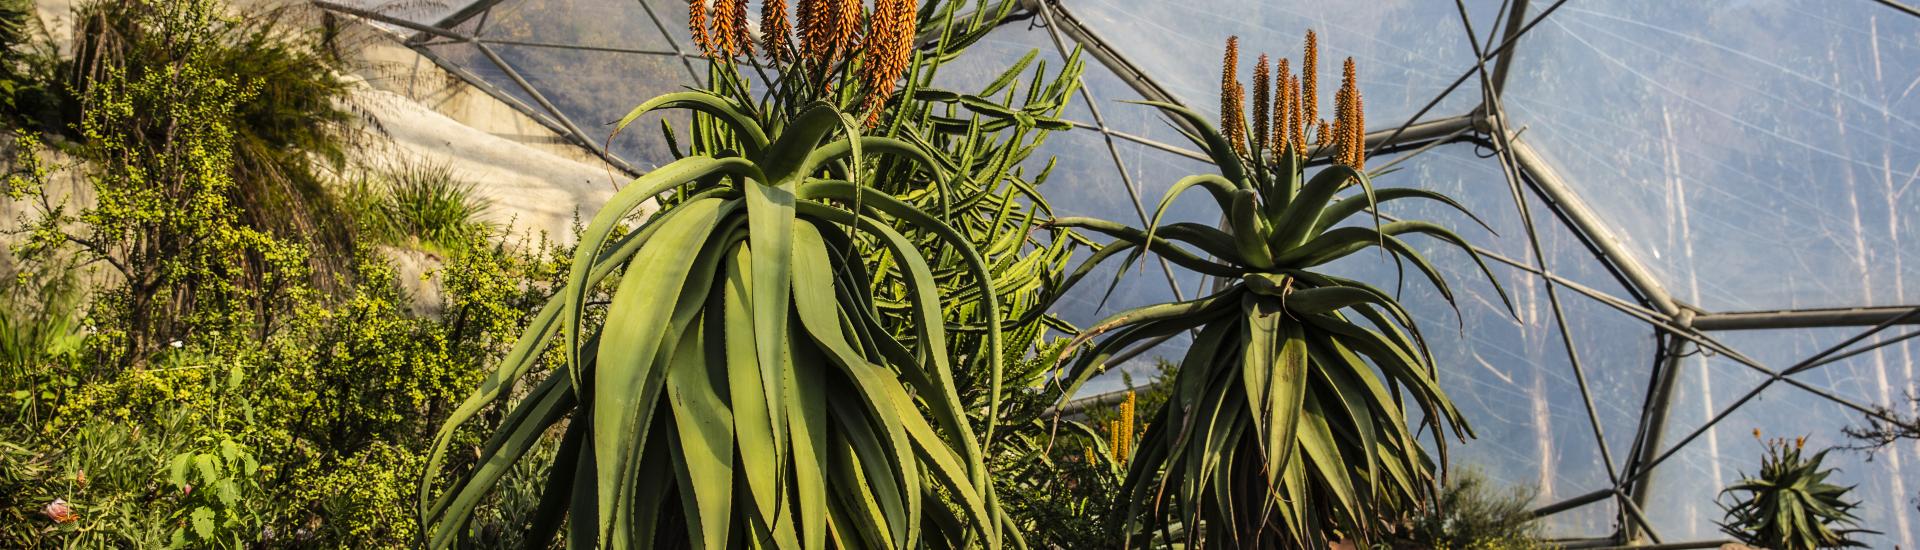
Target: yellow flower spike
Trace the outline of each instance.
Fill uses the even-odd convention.
[[[1306,142],[1305,136],[1308,124],[1304,114],[1303,99],[1300,88],[1300,79],[1296,77],[1289,77],[1289,117],[1291,122],[1288,130],[1291,144],[1299,154],[1304,154]]]
[[[831,22],[832,28],[832,50],[836,56],[845,57],[850,57],[858,44],[859,25],[862,18],[862,4],[860,0],[832,0],[828,3],[835,5],[831,13],[834,18]]]
[[[1118,446],[1115,451],[1117,456],[1123,459],[1130,456],[1131,446],[1133,440],[1136,409],[1136,395],[1133,391],[1129,391],[1121,405],[1120,411]]]
[[[834,18],[831,11],[838,0],[800,0],[797,12],[799,26],[798,31],[800,46],[799,59],[825,66],[830,60],[834,32],[830,22]]]

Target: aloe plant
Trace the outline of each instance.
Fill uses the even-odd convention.
[[[1054,120],[1078,73],[1066,71],[1043,91],[1036,80],[1024,107],[924,89],[938,59],[991,30],[991,20],[956,21],[953,4],[930,6],[916,17],[945,19],[937,54],[906,61],[914,43],[912,1],[889,0],[875,4],[871,30],[858,51],[819,36],[844,36],[857,2],[802,2],[802,43],[769,33],[760,45],[778,77],[765,92],[752,92],[742,75],[750,50],[741,2],[693,3],[695,33],[710,59],[713,90],[663,95],[639,106],[616,125],[616,133],[659,108],[693,111],[687,134],[667,133],[679,160],[639,177],[611,199],[582,235],[571,276],[483,387],[457,410],[437,437],[420,494],[429,546],[456,545],[473,510],[542,434],[567,421],[529,541],[548,541],[567,522],[571,545],[623,547],[989,547],[1021,544],[996,501],[983,458],[999,420],[1004,335],[1030,340],[1040,324],[1026,317],[1019,330],[1003,324],[1003,311],[1029,312],[1064,267],[1068,238],[1045,249],[1034,244],[1035,214],[1015,199],[1038,198],[1016,167],[1039,140],[1030,130]],[[439,488],[449,446],[463,426],[515,391],[527,391],[494,430],[474,466]],[[959,122],[932,119],[941,100],[1006,111]],[[558,345],[565,367],[529,377],[544,349]],[[649,200],[666,206],[625,233],[622,222]],[[777,2],[766,7],[764,29],[787,21]],[[613,286],[603,311],[589,299],[604,282]],[[888,70],[914,75],[897,95]],[[1014,89],[1007,76],[986,92]]]
[[[1424,233],[1480,259],[1460,236],[1432,222],[1365,223],[1365,214],[1383,201],[1426,198],[1465,211],[1449,197],[1419,189],[1373,189],[1364,166],[1364,126],[1350,58],[1332,125],[1313,116],[1313,39],[1310,33],[1303,76],[1295,79],[1282,61],[1276,88],[1269,88],[1270,68],[1263,57],[1256,73],[1253,132],[1243,117],[1244,94],[1235,74],[1237,44],[1229,40],[1220,130],[1192,110],[1166,103],[1149,103],[1196,130],[1189,136],[1210,158],[1218,172],[1190,176],[1177,182],[1158,205],[1149,228],[1139,229],[1093,219],[1061,218],[1055,223],[1115,238],[1074,272],[1067,284],[1076,284],[1102,260],[1152,251],[1182,267],[1222,279],[1218,292],[1190,301],[1146,306],[1112,315],[1087,329],[1077,340],[1096,343],[1081,352],[1066,370],[1068,388],[1076,388],[1101,371],[1116,352],[1159,337],[1190,331],[1197,333],[1179,366],[1168,402],[1152,415],[1130,462],[1122,500],[1129,506],[1127,530],[1138,544],[1156,536],[1225,547],[1322,547],[1339,536],[1366,541],[1389,511],[1432,497],[1434,464],[1408,427],[1410,409],[1417,408],[1443,460],[1447,434],[1465,439],[1471,432],[1438,383],[1438,371],[1412,318],[1393,296],[1364,282],[1323,273],[1318,268],[1364,250],[1381,250],[1418,268],[1450,303],[1454,295],[1438,271],[1401,236]],[[1159,224],[1160,217],[1183,191],[1206,190],[1224,214],[1225,228],[1193,223]],[[1337,162],[1308,177],[1309,158],[1323,151]]]
[[[548,540],[571,509],[573,543],[597,540],[610,547],[690,546],[721,549],[742,538],[788,547],[818,547],[829,538],[839,546],[912,547],[928,539],[999,546],[1001,537],[978,444],[954,389],[937,284],[922,253],[885,219],[899,220],[946,239],[947,250],[966,258],[976,281],[986,281],[985,267],[967,241],[935,216],[861,184],[829,177],[836,163],[862,164],[862,155],[891,155],[941,175],[925,149],[894,139],[860,135],[856,121],[829,105],[816,105],[771,135],[723,98],[692,93],[667,95],[636,108],[689,107],[730,122],[742,148],[740,157],[689,156],[636,179],[610,200],[584,232],[568,284],[539,315],[500,368],[453,416],[430,458],[422,514],[434,547],[450,546],[482,497],[549,426],[572,415],[552,470],[533,540]],[[429,494],[454,430],[526,374],[537,352],[556,336],[564,339],[567,359],[516,405],[484,447],[476,469],[435,498]],[[891,252],[913,296],[906,306],[920,321],[909,343],[880,327],[869,291],[874,277],[852,249],[854,239],[871,239]],[[615,235],[620,222],[649,198],[690,184],[688,196],[624,236]],[[623,271],[598,328],[583,322],[590,290],[621,267]],[[976,353],[998,360],[999,338],[988,338]],[[993,292],[980,292],[984,312],[998,311]],[[986,315],[989,335],[999,332],[999,316]]]
[[[1756,476],[1746,477],[1721,492],[1721,505],[1726,515],[1720,525],[1722,531],[1748,544],[1776,550],[1811,550],[1821,548],[1865,547],[1866,545],[1851,538],[1853,534],[1874,532],[1856,528],[1860,519],[1852,513],[1860,503],[1847,501],[1846,495],[1853,488],[1825,482],[1836,470],[1823,468],[1822,464],[1829,450],[1823,450],[1810,456],[1803,456],[1805,437],[1790,443],[1784,439],[1765,441],[1766,453]]]

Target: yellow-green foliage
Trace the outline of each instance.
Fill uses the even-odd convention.
[[[414,495],[411,489],[424,463],[424,457],[406,447],[384,443],[376,443],[342,461],[323,467],[314,467],[302,472],[294,486],[293,501],[314,503],[313,510],[324,521],[315,526],[312,522],[301,523],[288,535],[295,539],[325,540],[344,548],[403,548],[417,536],[418,528],[412,517]]]
[[[48,197],[43,170],[9,180],[9,196],[39,198],[28,222],[38,236],[19,252],[28,257],[49,252],[58,245],[75,244],[83,258],[108,265],[124,283],[105,292],[93,312],[105,344],[95,347],[113,362],[128,366],[145,360],[158,349],[188,335],[234,330],[274,315],[264,299],[306,275],[304,250],[239,223],[240,211],[230,199],[236,184],[233,173],[238,106],[252,100],[257,87],[239,82],[213,62],[216,9],[212,2],[200,0],[129,11],[130,25],[149,31],[169,62],[134,74],[111,66],[89,81],[81,96],[79,155],[88,161],[84,173],[96,196],[95,204],[83,208],[64,202],[65,196]],[[70,235],[56,230],[76,225],[84,228]]]

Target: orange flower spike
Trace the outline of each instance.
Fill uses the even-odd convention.
[[[789,56],[787,49],[792,32],[792,26],[787,17],[787,0],[764,0],[761,12],[762,49],[767,58],[777,61],[787,61]]]
[[[705,0],[688,0],[689,12],[689,28],[694,42],[704,55],[708,57],[715,57],[714,45],[708,31],[708,8]]]
[[[1289,82],[1291,78],[1289,60],[1282,57],[1278,63],[1273,101],[1274,103],[1271,113],[1272,121],[1270,127],[1271,134],[1269,142],[1273,158],[1278,159],[1290,143],[1290,122],[1289,111],[1291,106]]]
[[[1336,162],[1355,168],[1359,167],[1364,138],[1364,131],[1361,127],[1356,79],[1356,72],[1354,60],[1349,57],[1344,62],[1342,83],[1336,95],[1335,143],[1339,146]]]
[[[1315,145],[1319,146],[1323,149],[1332,144],[1331,132],[1331,128],[1328,121],[1324,120],[1318,120],[1315,132]]]
[[[1303,104],[1303,99],[1300,88],[1300,79],[1296,77],[1290,77],[1288,82],[1289,108],[1290,125],[1288,129],[1291,143],[1297,154],[1304,155],[1306,142],[1305,138],[1308,124],[1304,117]]]
[[[746,24],[746,0],[714,0],[711,40],[716,43],[718,52],[730,59],[743,54],[751,54],[752,45]]]
[[[1303,130],[1318,119],[1317,76],[1317,36],[1314,31],[1309,30],[1306,35],[1302,67],[1302,103],[1304,114],[1302,121]]]
[[[1227,41],[1226,50],[1224,55],[1221,82],[1221,102],[1220,107],[1221,129],[1237,151],[1242,155],[1246,155],[1246,144],[1244,124],[1243,94],[1237,78],[1237,65],[1238,55],[1237,36],[1230,36]]]
[[[863,5],[860,0],[828,0],[836,6],[831,13],[835,19],[831,22],[833,31],[832,38],[833,51],[836,56],[851,57],[857,45]]]
[[[837,0],[800,0],[797,11],[800,52],[799,58],[805,60],[824,65],[829,58],[833,32],[829,23],[833,18],[831,12]]]
[[[1335,117],[1332,122],[1330,136],[1328,140],[1332,148],[1330,155],[1331,160],[1338,164],[1350,166],[1350,156],[1352,147],[1350,142],[1351,132],[1349,127],[1351,119],[1348,113],[1351,107],[1351,91],[1344,87],[1337,90],[1335,96]]]
[[[1351,95],[1353,110],[1352,138],[1355,148],[1352,166],[1357,170],[1364,171],[1367,151],[1366,140],[1366,130],[1364,110],[1364,101],[1357,85]]]
[[[911,59],[915,27],[916,0],[877,0],[872,18],[872,25],[865,43],[865,59],[861,66],[861,78],[867,90],[866,110],[870,111],[866,123],[870,128],[878,123],[881,110]]]
[[[1272,78],[1268,56],[1263,54],[1258,57],[1253,78],[1254,85],[1253,96],[1252,133],[1253,149],[1264,151],[1269,142],[1271,97],[1270,90]]]

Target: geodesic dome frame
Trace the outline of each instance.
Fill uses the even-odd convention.
[[[1914,410],[1901,398],[1913,383],[1920,300],[1905,287],[1920,280],[1920,194],[1909,192],[1920,168],[1920,109],[1907,103],[1920,85],[1920,10],[1894,0],[1752,0],[1717,5],[1583,0],[1388,1],[1366,5],[1208,0],[1144,4],[1122,0],[1025,0],[996,33],[942,73],[938,86],[975,87],[1031,49],[1054,65],[1077,52],[1090,60],[1079,102],[1066,113],[1078,129],[1051,136],[1043,153],[1061,159],[1047,190],[1059,210],[1145,224],[1148,208],[1177,177],[1207,169],[1151,109],[1118,103],[1125,99],[1169,100],[1208,111],[1222,41],[1236,33],[1250,50],[1290,54],[1306,28],[1320,29],[1324,52],[1358,59],[1373,121],[1367,142],[1389,172],[1377,184],[1428,187],[1456,196],[1487,220],[1488,231],[1474,240],[1515,296],[1518,312],[1506,312],[1460,256],[1437,259],[1462,287],[1463,308],[1449,312],[1430,289],[1406,286],[1402,297],[1433,330],[1446,384],[1480,434],[1455,454],[1498,479],[1535,485],[1552,534],[1569,548],[1652,544],[1664,549],[1718,546],[1717,491],[1757,464],[1759,445],[1744,435],[1813,435],[1818,444],[1840,445],[1839,428]],[[663,0],[481,0],[461,5],[381,9],[378,1],[315,1],[322,9],[387,25],[435,63],[632,172],[670,161],[658,139],[631,132],[615,143],[597,129],[643,99],[704,78],[685,28],[685,4]],[[1901,443],[1875,453],[1836,453],[1844,484],[1858,484],[1871,545],[1914,547],[1920,528],[1912,499],[1920,444]],[[1128,277],[1113,301],[1086,295],[1059,308],[1070,321],[1198,292],[1207,282],[1163,263]],[[1361,259],[1338,268],[1383,281],[1399,276],[1392,263]],[[1472,223],[1450,213],[1416,207],[1382,213]],[[1172,217],[1207,222],[1201,209],[1176,208]],[[1150,354],[1122,367],[1146,373]],[[1185,345],[1176,337],[1153,354]]]

